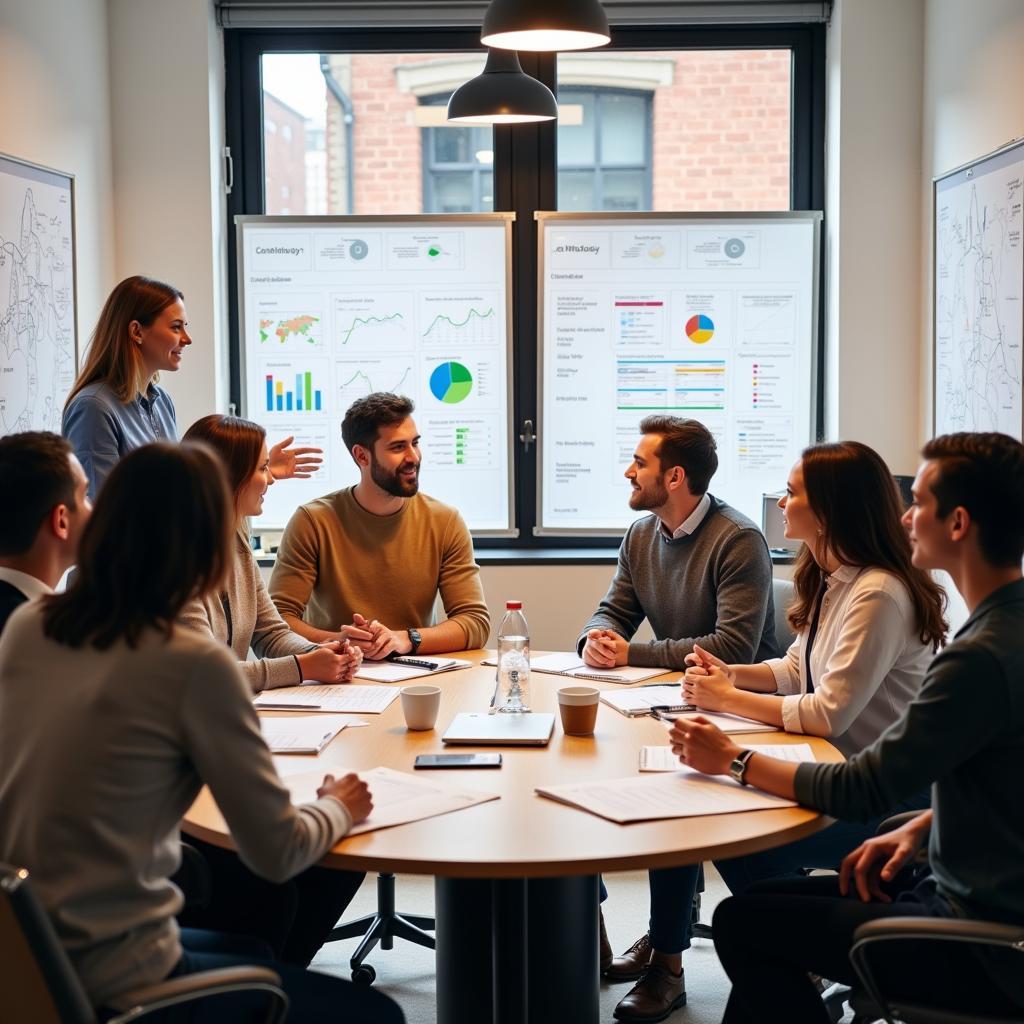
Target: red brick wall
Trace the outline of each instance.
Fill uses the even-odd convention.
[[[264,131],[265,186],[266,214],[271,215],[284,213],[301,214],[306,213],[305,130],[303,117],[269,93],[264,93],[264,118],[274,121],[276,132]],[[290,129],[291,139],[286,138],[285,127]],[[283,195],[283,187],[287,188],[289,195]]]

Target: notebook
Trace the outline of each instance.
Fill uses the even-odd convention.
[[[378,683],[395,683],[435,675],[453,670],[472,667],[472,662],[464,660],[443,658],[397,658],[381,661],[364,661],[356,671],[355,677]]]
[[[546,746],[553,732],[554,715],[550,713],[539,713],[511,714],[482,712],[457,714],[442,737],[443,742],[447,744],[531,746]]]
[[[669,673],[675,670],[663,667],[618,666],[612,669],[602,669],[586,665],[574,652],[557,652],[529,659],[531,671],[565,676],[580,679],[621,684],[635,683]],[[480,663],[486,665],[497,665],[496,656],[490,656]]]

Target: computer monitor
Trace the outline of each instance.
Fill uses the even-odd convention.
[[[797,551],[799,543],[785,538],[782,512],[777,505],[783,492],[762,494],[762,531],[772,552],[784,552],[792,554]]]

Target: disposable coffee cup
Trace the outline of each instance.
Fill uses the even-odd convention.
[[[599,700],[599,690],[590,686],[568,686],[558,689],[557,694],[563,732],[567,735],[585,736],[593,734],[595,726]]]
[[[441,691],[439,687],[431,685],[412,685],[403,688],[400,693],[403,713],[409,730],[418,731],[432,730],[435,726],[439,711]]]

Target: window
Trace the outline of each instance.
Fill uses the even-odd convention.
[[[533,216],[536,210],[679,211],[821,209],[824,201],[824,24],[614,28],[611,46],[599,50],[556,54],[519,54],[524,70],[554,90],[561,106],[558,124],[490,128],[445,125],[444,107],[453,90],[481,72],[485,58],[476,29],[226,29],[228,140],[241,171],[229,199],[229,215],[292,212],[296,214],[401,214],[515,210],[513,316],[516,435],[528,419],[538,426],[536,237]],[[543,546],[547,539],[535,540],[537,448],[523,444],[516,448],[516,516],[522,546]],[[231,399],[241,398],[237,349],[232,358]],[[229,236],[230,276],[236,271],[233,232]],[[232,295],[231,332],[238,333],[238,312]],[[293,140],[281,139],[287,124]]]

